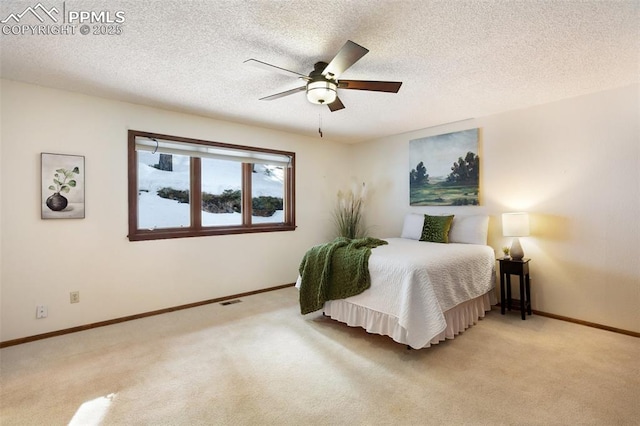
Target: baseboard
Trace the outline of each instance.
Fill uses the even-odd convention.
[[[147,317],[200,306],[248,296],[266,292],[278,290],[294,286],[294,283],[283,285],[212,299],[202,301],[133,315],[118,318],[84,325],[56,331],[0,342],[0,348],[12,346],[53,337],[82,331]],[[537,310],[531,310],[534,314],[560,320],[604,330],[640,338],[640,333],[608,326],[596,323],[581,320]],[[512,299],[512,310],[520,310],[519,300]],[[500,306],[499,302],[496,306]]]
[[[110,325],[171,312],[186,309],[192,308],[204,305],[222,302],[227,300],[234,299],[271,291],[279,290],[285,288],[294,286],[296,284],[292,283],[274,287],[217,298],[158,310],[127,316],[109,320],[88,324],[61,330],[26,337],[17,339],[0,342],[0,348],[12,346],[53,337],[77,332]]]
[[[559,315],[537,310],[532,310],[532,313],[536,315],[547,317],[577,324],[604,330],[640,338],[640,333],[632,331],[608,326],[600,324]],[[516,299],[512,299],[512,305],[511,303],[512,310],[520,311],[520,301]],[[496,306],[501,306],[499,302]]]
[[[563,316],[545,312],[536,310],[531,310],[534,314],[551,318],[574,323],[582,325],[618,333],[640,338],[640,333],[628,330],[612,327],[596,323],[581,320]]]

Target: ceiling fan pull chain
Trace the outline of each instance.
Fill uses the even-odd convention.
[[[319,129],[318,129],[321,139],[323,136],[323,134],[321,129],[322,125],[322,122],[321,113],[319,113]]]

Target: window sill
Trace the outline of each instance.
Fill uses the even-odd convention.
[[[289,231],[295,231],[296,226],[288,224],[265,224],[263,225],[255,225],[248,227],[244,226],[224,227],[206,228],[198,229],[170,228],[158,230],[139,230],[132,234],[128,235],[129,241],[142,241],[179,238],[225,235],[230,235],[250,233],[278,232]]]

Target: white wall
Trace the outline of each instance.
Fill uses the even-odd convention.
[[[533,309],[640,332],[640,144],[638,85],[540,106],[346,146],[323,139],[310,138],[3,80],[1,84],[0,159],[0,342],[133,314],[294,282],[304,250],[331,237],[331,212],[337,190],[347,188],[353,180],[368,183],[367,222],[376,236],[398,236],[405,212],[489,213],[492,217],[489,242],[496,250],[510,242],[501,236],[499,216],[504,211],[526,210],[532,213],[532,236],[521,240],[527,256],[531,256]],[[127,241],[127,129],[133,129],[293,151],[297,153],[297,230],[292,232],[223,236],[140,242]],[[473,127],[483,128],[481,187],[482,206],[447,208],[408,207],[408,140]],[[41,151],[86,156],[86,218],[79,220],[40,220],[40,155]],[[35,320],[35,305],[48,305],[49,318]],[[69,291],[80,290],[81,303],[69,304]]]
[[[307,248],[329,238],[332,226],[331,211],[336,192],[347,178],[348,147],[325,139],[307,138],[290,134],[3,80],[1,88],[1,238],[1,342],[114,318],[295,282],[299,262]],[[127,129],[133,129],[242,145],[260,146],[296,152],[297,227],[297,231],[134,242],[127,240]],[[40,220],[40,156],[40,152],[85,155],[86,177],[86,218],[71,220]],[[48,318],[35,320],[35,307],[40,304],[49,306]],[[81,303],[69,304],[69,291],[80,291]]]
[[[640,124],[639,87],[635,85],[545,105],[466,121],[361,143],[353,147],[352,154],[358,166],[354,173],[369,184],[371,196],[367,206],[367,222],[378,236],[396,236],[400,234],[403,215],[408,212],[452,212],[456,214],[486,213],[492,215],[489,244],[497,250],[511,241],[501,236],[500,214],[504,212],[525,210],[531,213],[532,237],[520,238],[526,254],[531,259],[533,309],[640,333]],[[476,127],[482,128],[481,157],[481,207],[410,207],[408,182],[409,164],[409,140]]]

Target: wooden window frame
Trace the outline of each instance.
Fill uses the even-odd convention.
[[[290,231],[295,231],[295,152],[284,151],[201,140],[134,130],[128,130],[128,217],[129,227],[128,240],[133,241],[139,241],[163,239],[222,235],[269,232]],[[252,224],[252,194],[251,189],[252,179],[252,163],[242,163],[242,225],[202,226],[201,213],[202,196],[201,185],[201,159],[196,156],[191,156],[190,179],[190,209],[191,225],[187,227],[164,228],[158,229],[138,229],[138,160],[135,139],[140,137],[155,140],[166,140],[179,143],[202,145],[223,149],[248,151],[258,153],[286,156],[290,158],[289,166],[284,168],[284,189],[283,210],[284,222]]]

